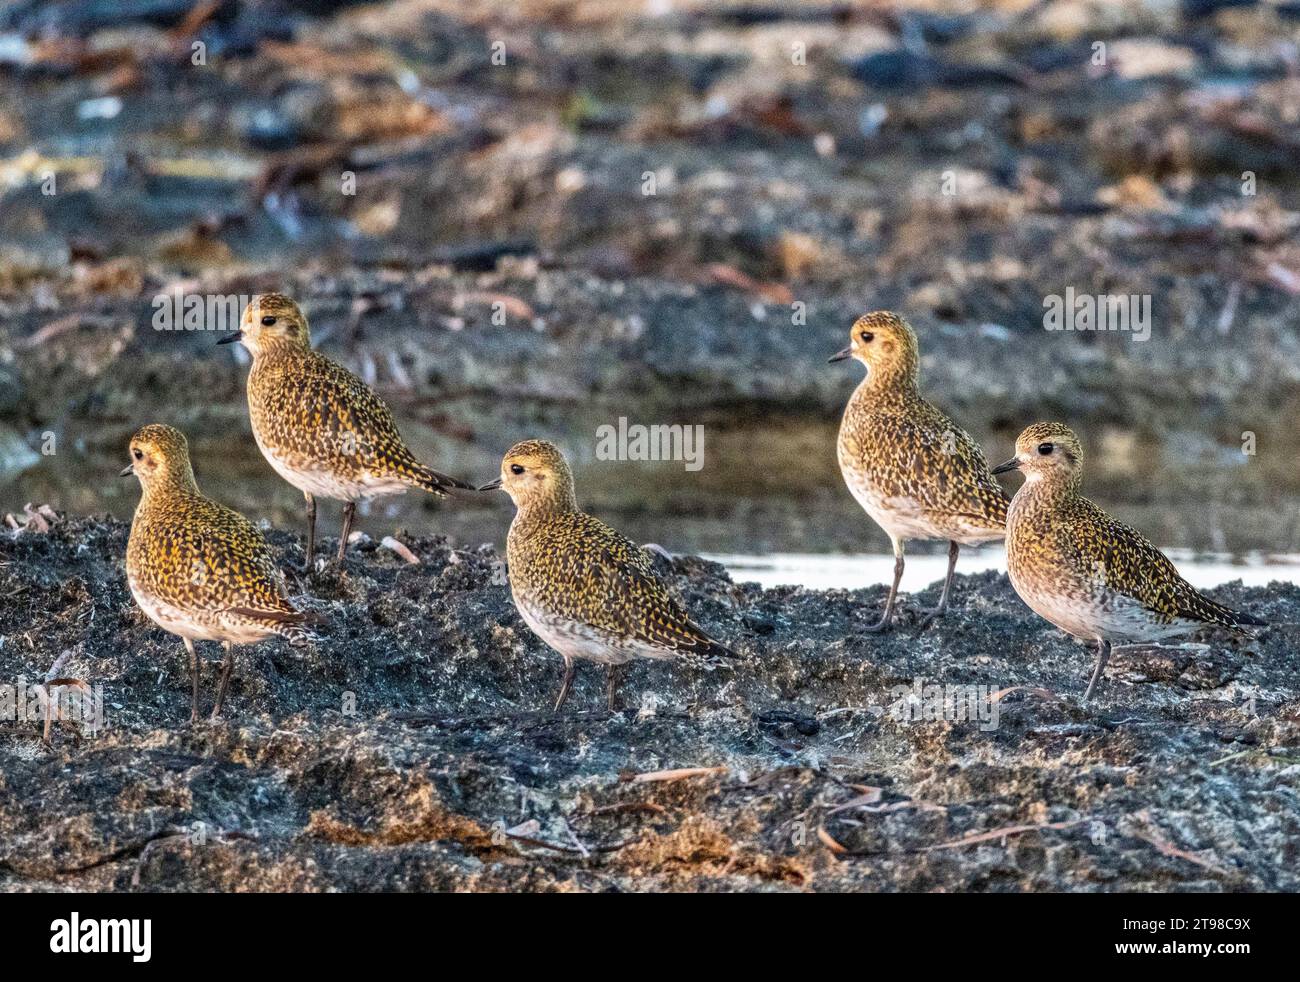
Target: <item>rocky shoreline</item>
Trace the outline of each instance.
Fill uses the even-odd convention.
[[[1184,648],[1118,651],[1094,705],[1079,704],[1091,662],[1089,652],[1029,613],[1001,575],[958,576],[952,613],[921,634],[917,612],[937,599],[937,584],[905,599],[899,631],[883,637],[865,634],[885,590],[814,591],[733,583],[720,567],[689,557],[657,560],[705,626],[747,656],[735,670],[697,674],[677,665],[637,664],[624,682],[625,711],[605,714],[599,673],[581,670],[568,713],[549,714],[560,665],[514,614],[495,549],[401,535],[418,565],[373,541],[355,547],[344,570],[290,576],[294,592],[331,621],[322,643],[301,652],[275,642],[240,651],[224,722],[189,728],[187,676],[179,642],[148,624],[130,600],[121,568],[128,527],[118,521],[56,517],[45,530],[0,533],[0,686],[42,680],[51,669],[101,688],[107,719],[97,734],[57,721],[44,747],[40,722],[0,722],[0,890],[917,890],[1214,891],[1299,889],[1300,798],[1294,788],[1300,769],[1300,589],[1289,583],[1256,590],[1225,585],[1211,595],[1274,623],[1252,641],[1211,634]],[[967,719],[925,718],[933,685],[994,697]],[[296,537],[269,533],[286,572],[302,560]],[[210,700],[216,665],[207,664],[204,697]]]

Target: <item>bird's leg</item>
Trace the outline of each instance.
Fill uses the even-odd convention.
[[[224,643],[225,651],[225,656],[223,664],[214,708],[210,717],[210,721],[216,721],[219,717],[223,704],[234,661],[233,643],[228,641]]]
[[[199,664],[197,654],[192,640],[187,637],[183,639],[189,658],[189,663],[192,682],[192,694],[191,725],[195,725],[198,720],[199,678]]]
[[[887,599],[884,611],[881,618],[877,623],[865,629],[869,633],[877,633],[886,630],[889,626],[893,613],[898,590],[904,567],[903,545],[901,541],[894,544],[895,560],[893,581]]]
[[[309,573],[312,568],[314,553],[314,544],[316,520],[316,503],[313,494],[304,492],[307,509],[307,523],[308,527],[307,534],[304,570]]]
[[[1089,684],[1083,698],[1085,703],[1090,700],[1098,683],[1102,677],[1111,652],[1111,643],[1106,640],[1099,640],[1098,655],[1095,667]]]
[[[919,625],[922,630],[928,627],[935,619],[946,611],[951,587],[954,577],[954,573],[959,551],[959,543],[951,539],[949,547],[949,558],[946,576],[939,601],[936,607],[926,615]]]
[[[607,671],[607,707],[610,714],[618,711],[618,699],[617,690],[625,673],[627,665],[615,664],[609,664]]]
[[[343,521],[337,556],[337,561],[340,565],[343,561],[357,504],[351,501],[344,504],[343,515]]]
[[[571,659],[566,657],[565,660],[565,672],[560,690],[552,711],[558,713],[561,708],[569,696],[575,673],[576,665]]]

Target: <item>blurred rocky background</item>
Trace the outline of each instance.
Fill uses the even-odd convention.
[[[582,501],[633,533],[680,551],[877,550],[886,544],[841,486],[833,448],[839,413],[861,370],[825,363],[858,313],[883,306],[906,312],[922,335],[924,388],[1001,460],[1021,426],[1041,417],[1069,420],[1088,440],[1090,493],[1165,544],[1224,551],[1298,551],[1300,208],[1300,3],[1153,0],[863,3],[652,0],[398,0],[0,0],[0,514],[32,504],[129,517],[138,489],[116,479],[131,431],[164,420],[189,432],[201,482],[211,494],[256,516],[300,523],[301,500],[257,455],[246,420],[242,362],[211,333],[154,330],[154,297],[286,290],[304,302],[319,346],[372,381],[392,404],[407,437],[435,467],[476,480],[495,475],[501,451],[524,435],[559,438],[577,460]],[[594,429],[625,415],[631,422],[705,425],[704,466],[596,462]],[[1047,332],[1043,298],[1067,290],[1152,296],[1151,337]],[[472,543],[502,539],[505,503],[437,505],[412,497],[363,521],[373,534],[401,522]]]

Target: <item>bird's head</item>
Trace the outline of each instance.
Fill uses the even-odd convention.
[[[574,510],[576,506],[572,473],[564,455],[555,444],[541,440],[526,440],[513,446],[503,458],[500,477],[479,490],[503,489],[519,509],[536,506],[559,510]]]
[[[849,345],[830,358],[831,363],[853,358],[867,367],[870,376],[880,380],[914,381],[917,375],[919,359],[917,338],[911,326],[899,315],[888,311],[876,311],[859,317],[851,328]]]
[[[131,462],[119,474],[124,477],[133,475],[137,477],[145,491],[167,485],[191,488],[195,483],[190,461],[187,440],[180,431],[170,426],[159,424],[150,424],[137,431],[130,441],[128,451]]]
[[[219,340],[217,344],[242,343],[255,358],[260,354],[279,348],[310,348],[310,335],[307,318],[296,303],[285,295],[272,293],[254,297],[244,311],[239,330]]]
[[[1028,427],[1018,436],[1015,447],[1016,456],[993,469],[994,475],[1020,469],[1025,475],[1027,481],[1048,480],[1054,483],[1077,485],[1081,480],[1083,461],[1082,446],[1077,436],[1065,425],[1057,422],[1039,422]]]

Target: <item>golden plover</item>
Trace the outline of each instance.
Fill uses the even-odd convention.
[[[337,560],[342,563],[358,500],[403,493],[413,487],[444,497],[450,489],[474,490],[469,485],[428,468],[414,457],[400,436],[390,410],[362,380],[311,348],[308,321],[294,301],[277,293],[255,297],[243,314],[240,330],[219,340],[219,344],[242,342],[253,358],[246,388],[252,429],[259,448],[278,474],[305,494],[308,526],[305,568],[312,568],[317,496],[345,502]]]
[[[1026,479],[1010,505],[1007,530],[1007,554],[1010,579],[1019,596],[1035,612],[1074,637],[1098,643],[1097,661],[1083,700],[1089,700],[1103,674],[1113,644],[1153,642],[1189,634],[1209,624],[1237,630],[1247,625],[1263,626],[1267,623],[1207,599],[1179,575],[1173,564],[1140,533],[1110,517],[1080,494],[1083,454],[1078,439],[1064,424],[1045,422],[1027,427],[1016,440],[1016,456],[994,469],[994,474],[1019,469]]]
[[[298,646],[312,639],[307,625],[320,621],[320,616],[299,611],[288,599],[281,575],[259,530],[240,514],[202,495],[195,481],[185,436],[173,427],[154,424],[141,428],[128,444],[131,462],[120,474],[137,476],[143,491],[134,516],[125,559],[130,592],[146,615],[159,626],[183,639],[189,658],[192,681],[192,723],[198,718],[199,669],[194,640],[214,640],[224,642],[225,658],[211,719],[219,717],[233,665],[233,645],[252,643],[277,635]]]
[[[978,443],[920,395],[918,388],[918,344],[914,332],[902,317],[884,310],[862,315],[852,326],[850,344],[830,359],[830,363],[852,358],[864,363],[869,373],[850,398],[840,426],[837,447],[842,476],[856,500],[890,538],[895,558],[893,581],[881,619],[867,630],[880,631],[889,627],[904,566],[904,544],[910,539],[945,539],[949,541],[947,572],[938,605],[922,621],[923,628],[946,609],[960,545],[1001,539],[1005,531],[1007,497],[993,476]]]
[[[570,467],[560,450],[548,441],[530,440],[515,444],[503,458],[501,476],[480,490],[505,489],[517,508],[507,539],[508,576],[515,605],[526,624],[565,660],[565,674],[554,708],[558,712],[570,693],[577,658],[608,666],[607,701],[610,711],[615,709],[617,684],[624,666],[635,658],[683,658],[711,663],[716,659],[737,657],[728,648],[710,638],[690,617],[654,572],[650,555],[608,526],[578,509]]]

